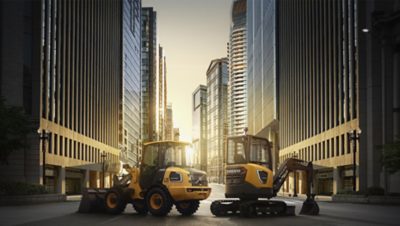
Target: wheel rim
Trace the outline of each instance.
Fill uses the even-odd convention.
[[[156,209],[156,210],[161,208],[163,204],[163,199],[161,195],[157,193],[153,194],[152,194],[150,198],[150,205],[152,209]]]
[[[116,208],[117,206],[117,194],[115,193],[109,193],[107,197],[107,206],[110,208]]]

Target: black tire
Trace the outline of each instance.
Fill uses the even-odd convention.
[[[152,188],[146,195],[146,205],[148,210],[152,215],[157,216],[164,216],[168,214],[171,210],[173,204],[169,195],[164,189],[157,187],[156,188]]]
[[[135,200],[132,205],[136,212],[141,215],[146,215],[148,213],[148,209],[147,208],[144,200]]]
[[[107,213],[114,214],[119,214],[123,212],[124,211],[127,204],[126,200],[124,198],[121,190],[119,189],[111,189],[106,193],[105,198],[105,209]]]
[[[228,215],[227,214],[227,213],[224,209],[220,201],[213,201],[210,207],[210,210],[213,215],[217,217],[224,216]]]
[[[189,216],[193,214],[198,210],[199,206],[199,201],[183,201],[175,204],[176,208],[178,212],[185,216]]]

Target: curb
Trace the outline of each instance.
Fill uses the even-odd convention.
[[[396,196],[375,196],[355,195],[335,195],[331,198],[333,202],[342,203],[350,203],[371,204],[383,204],[396,205],[400,205],[400,197]]]

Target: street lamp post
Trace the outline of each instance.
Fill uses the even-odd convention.
[[[49,132],[45,130],[42,130],[38,129],[39,139],[41,140],[42,146],[42,156],[43,154],[42,161],[42,185],[45,186],[46,184],[46,176],[45,172],[46,166],[45,168],[46,162],[46,145],[45,141],[49,139]]]
[[[103,176],[102,181],[102,186],[100,187],[104,188],[105,186],[105,162],[106,154],[104,150],[101,155],[102,161],[102,178]]]
[[[348,139],[352,141],[353,143],[353,191],[356,191],[356,141],[360,139],[361,130],[353,130],[353,131],[348,133]]]
[[[293,171],[294,175],[294,192],[293,197],[297,197],[298,196],[297,193],[297,175],[296,170]],[[293,157],[296,159],[298,158],[298,156],[296,152]]]

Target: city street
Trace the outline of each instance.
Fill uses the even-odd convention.
[[[319,202],[320,208],[320,216],[305,216],[299,215],[291,217],[260,217],[251,219],[243,218],[236,216],[219,218],[215,217],[210,213],[209,208],[212,200],[223,197],[223,186],[219,185],[212,185],[213,190],[212,195],[209,199],[202,202],[199,210],[193,217],[181,217],[174,208],[168,217],[154,217],[150,215],[142,216],[137,215],[130,205],[122,215],[92,214],[80,214],[76,212],[79,205],[79,201],[70,201],[62,203],[54,203],[25,206],[0,207],[0,225],[55,225],[59,226],[64,225],[116,225],[120,226],[127,225],[183,225],[187,226],[192,225],[257,225],[305,225],[309,226],[324,225],[399,225],[400,219],[400,206],[363,205],[357,204],[343,204],[327,202]],[[285,199],[285,201],[292,201],[296,206],[296,213],[298,214],[300,210],[302,202],[298,200]]]

